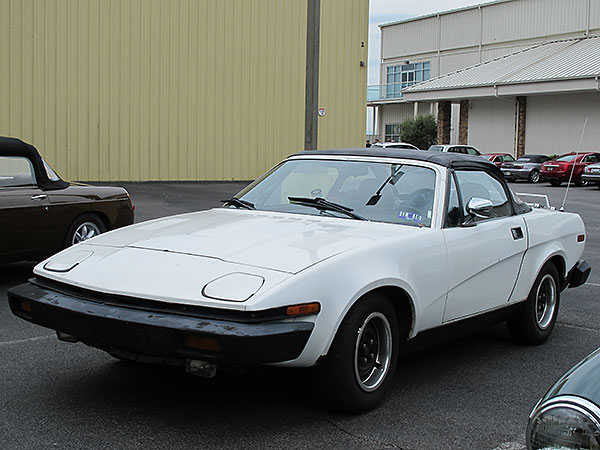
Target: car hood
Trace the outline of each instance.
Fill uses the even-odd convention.
[[[359,221],[348,219],[284,213],[219,208],[211,210],[175,216],[144,222],[105,234],[86,242],[89,246],[103,246],[141,249],[214,258],[227,262],[290,273],[295,273],[342,252],[389,237],[398,237],[406,234],[419,233],[419,229],[415,227]]]

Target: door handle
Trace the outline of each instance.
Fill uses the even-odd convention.
[[[511,233],[514,240],[518,240],[523,238],[524,235],[523,234],[521,227],[514,227],[516,228],[511,228]]]
[[[47,198],[47,195],[45,194],[41,194],[39,195],[35,195],[31,197],[31,200],[43,200]]]

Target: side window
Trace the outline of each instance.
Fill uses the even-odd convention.
[[[28,187],[36,185],[35,173],[32,165],[29,159],[22,157],[0,156],[0,187]]]
[[[504,161],[507,162],[513,162],[514,160],[514,158],[513,157],[509,155],[505,155],[504,157]]]
[[[459,199],[454,176],[451,175],[448,201],[448,205],[446,213],[445,227],[448,228],[455,227],[459,226],[462,217],[461,212]]]
[[[463,208],[463,214],[467,217],[466,207],[469,201],[473,198],[478,198],[490,200],[493,205],[492,218],[508,216],[512,214],[510,203],[502,184],[496,179],[484,171],[476,171],[478,170],[468,171],[464,170],[462,171],[456,171],[457,178],[460,191]],[[476,217],[474,221],[479,221],[484,220]]]
[[[497,156],[495,157],[493,162],[502,162],[502,156]]]
[[[472,155],[476,155],[476,156],[480,154],[477,150],[471,147],[465,147],[466,151],[466,153]]]

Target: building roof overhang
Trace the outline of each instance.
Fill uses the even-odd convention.
[[[402,90],[403,99],[407,101],[425,101],[458,100],[473,98],[484,98],[508,96],[520,96],[600,91],[600,37],[593,37],[550,42],[533,46],[505,56],[443,75]]]
[[[457,101],[469,99],[500,97],[509,97],[554,94],[584,92],[600,92],[600,82],[599,77],[588,78],[545,81],[477,86],[454,88],[439,88],[428,90],[409,92],[404,92],[403,102],[436,101]]]

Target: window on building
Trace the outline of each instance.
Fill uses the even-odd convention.
[[[385,127],[385,142],[400,142],[400,124],[386,124]]]
[[[401,97],[401,90],[407,87],[420,82],[425,81],[430,79],[430,62],[422,62],[420,63],[404,64],[400,65],[390,66],[386,67],[386,80],[387,88],[386,97],[390,98]]]

